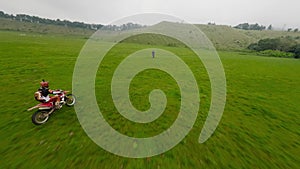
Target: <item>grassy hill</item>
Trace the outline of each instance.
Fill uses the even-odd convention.
[[[204,32],[218,50],[244,50],[249,45],[262,39],[267,38],[273,38],[289,36],[295,39],[300,43],[300,32],[275,31],[267,30],[260,31],[250,30],[246,30],[236,29],[229,26],[221,25],[196,25]],[[54,25],[39,24],[35,23],[22,22],[8,19],[0,18],[0,30],[9,30],[25,32],[48,33],[57,34],[72,35],[76,35],[88,37],[94,33],[94,31],[89,29],[76,28]],[[144,44],[171,46],[182,46],[182,44],[163,37],[159,37],[156,35],[147,35],[145,36],[137,36],[125,41],[126,42]]]
[[[284,37],[289,36],[296,40],[300,43],[300,32],[273,31],[269,30],[258,31],[254,30],[242,30],[233,28],[229,26],[219,25],[195,25],[198,27],[204,32],[214,45],[216,49],[221,50],[245,50],[251,43],[255,43],[261,39],[270,38]],[[180,47],[184,45],[177,41],[173,39],[168,38],[161,36],[150,34],[145,35],[140,35],[123,41],[126,42],[142,44],[147,44],[154,45],[154,44],[166,46],[175,46]]]
[[[240,50],[244,49],[250,44],[259,41],[260,39],[271,38],[283,37],[288,36],[292,37],[296,39],[300,42],[300,32],[293,32],[279,31],[265,30],[261,31],[255,30],[246,30],[236,29],[229,26],[219,25],[197,25],[207,36],[213,43],[217,49],[234,50]]]
[[[0,18],[0,30],[4,30],[17,31],[25,33],[28,32],[32,32],[44,34],[54,34],[73,35],[84,36],[88,37],[94,33],[94,31],[89,29],[77,28],[68,27],[55,25],[46,24],[42,24],[26,22],[22,22],[14,20],[2,18]]]

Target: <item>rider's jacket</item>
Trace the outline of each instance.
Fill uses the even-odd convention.
[[[38,100],[37,96],[36,95],[35,99],[41,102],[48,102],[50,99],[49,94],[51,94],[48,88],[40,87],[38,90],[39,94],[40,92],[40,98],[43,100]]]

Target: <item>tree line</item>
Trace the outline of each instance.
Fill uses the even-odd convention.
[[[248,30],[265,30],[266,28],[266,26],[260,25],[257,23],[255,24],[244,23],[240,24],[236,26],[234,26],[234,28]]]
[[[240,24],[239,24],[233,27],[233,28],[247,30],[273,30],[273,26],[271,25],[270,25],[267,27],[263,25],[259,25],[258,23],[252,24],[246,23],[242,23]],[[299,30],[300,29],[296,28],[293,30],[292,28],[288,28],[287,31],[289,32],[293,31],[294,32],[298,32]]]
[[[106,30],[120,31],[134,29],[145,27],[145,26],[139,24],[129,23],[124,24],[120,25],[109,25],[93,24],[89,24],[82,22],[76,22],[78,21],[73,22],[66,20],[62,20],[58,19],[54,20],[42,18],[36,16],[32,16],[23,14],[11,15],[7,14],[2,11],[0,11],[0,18],[4,18],[18,21],[25,22],[35,23],[42,24],[56,25],[68,27],[81,28],[86,29],[97,30],[101,29]]]
[[[128,30],[142,28],[147,26],[144,26],[139,24],[135,24],[130,22],[125,24],[119,25],[106,25],[101,28],[102,30],[106,30],[119,31],[123,31]]]
[[[63,26],[68,27],[81,28],[95,30],[97,30],[103,27],[103,25],[99,24],[88,24],[83,22],[79,22],[75,21],[73,22],[66,20],[62,20],[58,19],[54,20],[50,19],[42,18],[36,16],[32,16],[24,14],[16,14],[18,15],[7,14],[2,11],[0,11],[0,18],[4,18],[8,19],[15,20],[22,22],[26,22],[42,24],[46,24]]]

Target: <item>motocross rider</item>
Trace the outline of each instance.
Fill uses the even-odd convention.
[[[51,102],[55,102],[55,106],[57,110],[58,109],[61,108],[60,101],[60,97],[56,95],[50,97],[49,94],[56,94],[54,90],[49,89],[49,82],[42,80],[44,81],[40,82],[40,87],[34,95],[36,100],[43,103]]]

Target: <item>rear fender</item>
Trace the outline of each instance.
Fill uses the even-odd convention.
[[[39,104],[37,105],[32,107],[28,109],[27,110],[27,111],[31,111],[32,110],[40,107]]]
[[[41,103],[28,109],[26,110],[29,111],[30,111],[37,108],[40,110],[47,110],[52,109],[53,105],[53,103]]]

